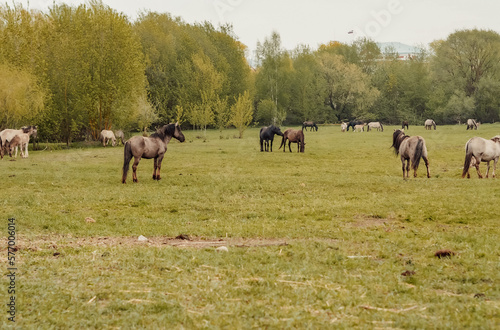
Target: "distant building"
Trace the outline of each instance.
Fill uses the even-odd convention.
[[[421,51],[421,49],[417,47],[410,46],[399,42],[378,42],[377,45],[380,49],[383,54],[389,52],[393,52],[398,54],[398,60],[408,60],[419,55]]]

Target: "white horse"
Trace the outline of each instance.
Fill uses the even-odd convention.
[[[382,131],[383,133],[383,125],[379,122],[371,122],[367,124],[367,131],[370,131],[370,129],[377,129],[377,131]]]
[[[467,122],[467,130],[472,129],[470,130],[474,129],[477,130],[478,126],[475,120],[473,119],[468,119]]]
[[[6,148],[8,151],[10,157],[12,157],[12,153],[15,147],[16,151],[15,158],[17,158],[17,148],[20,147],[20,153],[22,158],[28,158],[29,154],[28,153],[28,147],[29,143],[30,135],[26,133],[23,133],[15,135],[11,140],[6,142]]]
[[[490,161],[494,161],[492,177],[495,177],[496,166],[500,156],[500,135],[498,135],[489,140],[479,137],[473,137],[466,143],[465,147],[466,153],[462,178],[464,178],[466,174],[468,178],[470,178],[469,169],[471,167],[472,159],[475,158],[475,165],[479,178],[483,177],[479,169],[480,162],[487,162],[487,168],[486,179],[489,175],[490,165]]]
[[[17,130],[15,129],[6,129],[0,132],[1,145],[5,148],[6,147],[6,143],[10,141],[17,135],[25,133],[29,135],[29,136],[34,135],[36,136],[37,132],[37,126],[28,126],[24,127],[21,127],[23,128]],[[17,153],[18,149],[16,145],[15,150],[16,150],[15,154],[15,157],[17,157]]]
[[[347,123],[342,122],[341,125],[341,131],[344,132],[346,131],[347,127]]]
[[[100,133],[100,137],[99,139],[102,143],[105,148],[106,146],[110,140],[112,141],[112,145],[113,147],[116,146],[116,139],[114,134],[113,131],[109,130],[102,130]]]
[[[358,125],[355,125],[354,128],[354,132],[359,132],[364,131],[364,126],[367,124],[362,124]]]
[[[433,127],[435,131],[436,129],[436,123],[431,119],[427,119],[424,124],[425,129],[427,130],[431,130],[432,126]]]

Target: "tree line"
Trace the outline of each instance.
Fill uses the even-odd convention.
[[[395,124],[405,120],[416,123],[430,117],[443,124],[463,122],[469,117],[484,122],[498,121],[500,114],[500,34],[489,30],[461,30],[449,35],[446,40],[437,40],[406,61],[400,61],[394,49],[380,49],[373,40],[359,39],[350,44],[332,41],[315,49],[302,45],[291,51],[282,47],[279,34],[275,32],[257,44],[255,68],[250,66],[246,58],[247,47],[239,42],[230,25],[215,27],[208,22],[189,24],[166,13],[144,12],[134,22],[98,0],[91,0],[87,4],[76,6],[54,5],[45,12],[25,9],[19,4],[0,6],[0,128],[37,123],[42,140],[67,142],[97,137],[101,129],[140,130],[175,121],[200,129],[237,127],[241,136],[249,124],[297,124],[308,119],[323,123],[336,123],[344,120],[357,119]]]

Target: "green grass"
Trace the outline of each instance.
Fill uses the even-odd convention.
[[[341,133],[339,126],[323,126],[316,132],[306,132],[306,152],[302,154],[278,151],[280,138],[276,137],[273,153],[260,153],[257,128],[246,130],[244,139],[234,139],[235,131],[227,130],[220,139],[218,132],[208,131],[206,140],[197,138],[201,132],[185,131],[186,143],[172,141],[163,163],[161,182],[152,181],[152,160],[141,160],[138,171],[139,184],[132,183],[130,171],[127,185],[121,184],[122,148],[77,148],[66,150],[31,151],[28,159],[0,160],[2,195],[0,202],[5,225],[9,217],[16,217],[18,241],[18,326],[25,328],[272,328],[496,328],[500,321],[500,252],[498,221],[500,186],[498,179],[478,179],[476,173],[471,173],[471,179],[461,179],[465,143],[472,136],[491,137],[500,133],[500,125],[485,125],[477,131],[466,131],[464,126],[441,126],[435,131],[426,131],[421,127],[411,127],[407,134],[424,136],[429,153],[431,179],[425,178],[425,166],[421,164],[418,178],[402,179],[401,162],[391,149],[393,127],[386,127],[385,132]],[[190,248],[175,247],[169,244],[131,243],[139,234],[160,241],[185,233],[196,240],[224,240],[229,249],[228,253],[216,253],[214,247]],[[438,259],[433,254],[440,249],[449,249],[457,253],[452,258]],[[233,244],[236,240],[247,242],[258,240],[266,244]],[[2,253],[6,256],[6,240],[2,240]],[[406,270],[415,272],[414,276],[401,276]],[[96,244],[97,237],[112,243]],[[95,219],[95,223],[85,222],[86,216]],[[0,325],[8,325],[5,315]],[[2,282],[5,289],[7,281],[4,275]],[[124,237],[129,243],[119,244]],[[277,240],[288,245],[276,245]]]

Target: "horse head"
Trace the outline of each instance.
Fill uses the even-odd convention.
[[[181,142],[184,142],[185,140],[185,138],[181,130],[181,128],[178,121],[177,121],[174,128],[175,128],[173,136],[175,138]]]
[[[283,134],[280,129],[279,127],[273,125],[272,127],[271,125],[272,131],[272,133],[277,134],[275,135],[283,136]]]
[[[496,135],[498,136],[494,136],[491,140],[496,143],[500,143],[500,135]]]

